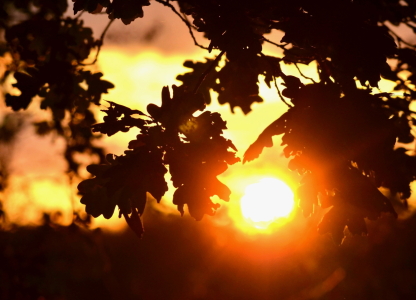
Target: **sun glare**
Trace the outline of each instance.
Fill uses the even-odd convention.
[[[241,211],[244,218],[255,227],[259,229],[266,229],[271,224],[279,219],[288,217],[293,210],[294,206],[294,194],[288,185],[282,181],[275,178],[264,178],[255,183],[250,185],[245,189],[245,193],[240,202],[241,206]]]

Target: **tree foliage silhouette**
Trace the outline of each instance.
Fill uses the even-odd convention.
[[[244,154],[243,163],[258,158],[264,148],[273,146],[272,136],[282,135],[285,156],[290,159],[288,167],[303,176],[296,195],[305,216],[312,215],[315,206],[332,207],[319,225],[319,232],[330,232],[337,243],[341,243],[345,226],[353,235],[366,233],[365,219],[374,220],[384,213],[396,214],[390,202],[378,189],[384,188],[399,196],[405,204],[411,193],[410,186],[416,175],[416,158],[405,146],[415,141],[411,131],[416,115],[409,107],[416,96],[415,88],[416,46],[401,36],[398,26],[416,32],[416,0],[338,0],[295,1],[271,0],[246,1],[226,0],[197,1],[193,0],[155,0],[173,11],[187,26],[196,45],[219,55],[201,62],[186,61],[183,65],[191,70],[177,77],[182,85],[162,88],[162,105],[150,104],[145,112],[134,110],[109,101],[104,122],[97,125],[90,107],[100,104],[101,95],[114,85],[101,79],[102,74],[83,70],[93,48],[99,53],[107,27],[100,40],[96,40],[78,17],[64,19],[63,14],[67,7],[66,1],[31,0],[13,1],[5,0],[3,4],[0,26],[5,32],[5,43],[1,48],[12,55],[13,61],[3,77],[14,76],[20,96],[6,94],[6,104],[16,110],[25,109],[36,95],[42,97],[41,108],[51,110],[54,122],[38,124],[38,128],[47,131],[54,130],[67,139],[66,159],[73,174],[79,174],[74,153],[98,154],[101,164],[90,165],[87,170],[95,177],[82,181],[79,188],[87,212],[94,216],[111,217],[116,208],[139,237],[143,231],[141,219],[148,193],[159,201],[166,191],[165,173],[169,171],[175,189],[173,202],[182,214],[186,203],[191,215],[199,221],[205,214],[213,215],[218,206],[210,198],[215,195],[227,202],[231,191],[216,178],[238,160],[234,144],[222,136],[227,124],[218,113],[206,111],[205,106],[211,102],[210,90],[217,93],[219,103],[229,105],[232,112],[237,106],[246,114],[250,113],[252,104],[264,101],[259,94],[259,78],[263,78],[269,88],[272,84],[289,109],[271,124],[258,124],[259,137]],[[144,16],[143,7],[157,4],[144,0],[74,0],[74,13],[108,13],[110,23],[119,18],[126,25]],[[91,125],[94,132],[110,135],[136,127],[142,131],[121,156],[109,154],[104,158],[102,149],[94,146],[95,135],[88,129]],[[281,69],[281,64],[298,65],[316,65],[320,80],[316,82],[299,72],[299,76],[287,75]],[[283,50],[283,55],[269,56],[262,53],[263,43],[270,43]],[[382,77],[395,83],[395,93],[380,92],[377,88]],[[208,42],[207,48],[195,40],[194,31],[203,33]],[[266,37],[275,30],[283,33],[282,41],[271,41]],[[17,10],[25,16],[20,23],[15,21],[12,13]],[[279,91],[277,80],[282,81],[285,88]],[[64,120],[68,114],[70,120],[67,126]]]

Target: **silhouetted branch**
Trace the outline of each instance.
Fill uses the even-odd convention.
[[[93,61],[93,62],[85,64],[81,63],[79,64],[85,66],[96,64],[95,63],[97,62],[99,54],[101,50],[105,36],[109,28],[114,21],[116,19],[113,19],[109,21],[109,22],[102,33],[99,40],[98,41],[98,47],[97,52]]]
[[[195,46],[197,46],[203,49],[208,50],[208,48],[199,44],[196,39],[193,32],[192,28],[193,28],[192,24],[178,12],[174,6],[167,1],[160,0],[156,0],[156,2],[160,3],[165,6],[169,7],[186,25],[188,28],[188,30],[194,42]]]
[[[294,63],[294,64],[297,69],[299,73],[302,77],[311,81],[314,83],[316,83],[316,81],[312,78],[305,75],[304,75],[297,64],[298,63]]]
[[[185,19],[186,21],[192,29],[197,30],[197,27],[190,22],[187,15],[186,14],[182,12],[181,14],[184,20]]]
[[[294,106],[292,105],[291,105],[287,102],[286,101],[284,98],[284,97],[281,93],[280,89],[278,87],[276,78],[273,74],[273,78],[274,84],[279,96],[283,103],[289,107],[290,108]]]
[[[269,40],[263,36],[263,40],[280,48],[284,50],[286,49],[285,47],[289,44],[282,44],[284,45],[278,44],[276,43],[270,40]]]

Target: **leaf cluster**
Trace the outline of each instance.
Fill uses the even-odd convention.
[[[306,216],[311,215],[316,207],[332,208],[324,217],[319,227],[322,232],[331,232],[337,243],[341,242],[345,225],[353,235],[367,233],[364,218],[374,220],[385,212],[396,214],[390,202],[377,188],[384,187],[406,199],[410,196],[410,184],[415,178],[415,156],[408,156],[404,148],[393,149],[397,140],[403,132],[400,121],[402,117],[401,112],[388,105],[387,94],[371,95],[368,91],[356,90],[355,94],[342,95],[338,86],[334,84],[325,84],[321,83],[304,85],[299,81],[297,85],[289,86],[282,93],[290,97],[294,106],[265,129],[245,153],[244,162],[258,158],[264,147],[273,146],[272,136],[283,134],[282,141],[284,155],[291,158],[288,167],[303,176],[297,195],[300,206]],[[411,128],[406,128],[409,136]]]
[[[91,165],[86,169],[96,177],[81,182],[78,187],[82,196],[81,203],[86,204],[86,212],[97,218],[101,214],[106,218],[111,218],[117,205],[119,212],[119,216],[123,215],[131,228],[140,236],[144,232],[140,217],[144,211],[148,196],[154,197],[159,202],[168,188],[165,178],[168,166],[173,185],[176,189],[172,200],[182,215],[186,204],[192,217],[200,221],[205,214],[213,215],[220,204],[211,202],[211,197],[215,195],[228,202],[230,193],[229,188],[218,180],[217,176],[222,173],[231,165],[239,161],[235,156],[236,149],[230,140],[225,139],[222,135],[227,123],[222,120],[219,114],[206,111],[197,116],[193,115],[199,110],[204,110],[205,105],[201,95],[186,92],[184,87],[173,86],[173,96],[167,86],[162,89],[162,105],[148,104],[147,113],[137,110],[133,110],[110,101],[110,107],[105,112],[104,122],[93,125],[93,130],[110,136],[120,131],[125,132],[134,127],[141,130],[137,138],[129,143],[129,149],[120,156],[107,155],[107,165]]]
[[[90,13],[97,13],[101,12],[105,7],[106,9],[105,13],[108,14],[110,19],[120,19],[125,25],[129,24],[137,18],[142,18],[144,14],[143,11],[143,6],[147,6],[150,5],[149,0],[113,0],[111,3],[110,0],[74,0],[74,13],[81,11],[87,11]]]
[[[415,179],[414,156],[409,156],[404,148],[396,148],[396,141],[408,144],[415,140],[411,132],[412,112],[408,106],[414,98],[413,72],[414,66],[414,46],[400,38],[389,26],[387,20],[397,25],[403,24],[411,28],[416,14],[414,2],[409,1],[405,3],[376,1],[301,1],[258,1],[254,2],[216,1],[178,1],[183,13],[193,16],[193,25],[210,40],[209,50],[218,49],[226,54],[227,59],[224,67],[216,71],[217,80],[210,79],[204,89],[210,88],[219,93],[219,103],[230,103],[231,109],[239,105],[246,114],[250,111],[250,105],[258,100],[258,75],[264,75],[267,83],[280,77],[286,87],[279,95],[285,103],[290,98],[289,110],[264,130],[246,153],[243,161],[250,161],[258,157],[264,148],[273,146],[272,136],[283,134],[284,155],[292,158],[288,167],[304,176],[298,191],[299,204],[307,217],[314,211],[314,206],[333,207],[323,220],[320,227],[322,232],[331,232],[337,243],[341,241],[345,225],[354,234],[366,234],[365,218],[374,219],[384,212],[395,213],[389,200],[379,192],[378,188],[383,187],[400,196],[405,203],[410,194],[409,184]],[[281,70],[279,63],[294,64],[307,64],[316,61],[321,82],[305,85],[298,77],[285,75]],[[283,57],[267,57],[261,52],[265,34],[272,30],[278,30],[284,33],[281,44],[273,43],[283,50]],[[381,93],[371,94],[372,88],[377,88],[381,77],[397,82],[395,90],[403,92],[402,96]],[[410,72],[403,80],[403,71]],[[360,83],[363,89],[358,88],[356,82]]]

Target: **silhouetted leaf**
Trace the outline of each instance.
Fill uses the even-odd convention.
[[[32,99],[38,92],[38,91],[43,84],[38,78],[38,71],[32,68],[27,70],[27,73],[17,72],[13,75],[18,82],[13,84],[14,87],[18,88],[21,92],[20,96],[16,96],[8,94],[6,96],[6,105],[11,107],[15,111],[22,109],[26,109],[32,100]]]
[[[243,163],[251,161],[259,157],[265,147],[272,147],[273,145],[272,137],[276,135],[284,134],[286,127],[286,121],[290,114],[291,113],[287,112],[280,117],[268,126],[259,136],[253,144],[251,144],[244,154]]]
[[[88,87],[87,93],[89,94],[89,99],[87,99],[97,105],[101,104],[100,103],[101,98],[101,94],[106,93],[108,93],[108,89],[114,88],[114,86],[111,82],[104,80],[100,78],[104,75],[100,72],[94,74],[88,71],[82,73],[82,75],[85,79],[86,83]]]
[[[139,214],[135,211],[137,210],[133,209],[131,215],[125,214],[124,215],[126,221],[129,226],[135,233],[139,238],[141,237],[144,231],[142,223]]]
[[[143,6],[147,6],[150,5],[149,0],[113,0],[112,4],[109,4],[106,12],[108,13],[111,19],[121,19],[124,24],[129,24],[137,18],[142,18],[144,13],[143,12]]]
[[[97,177],[82,181],[78,186],[79,191],[83,196],[80,203],[86,204],[86,212],[96,217],[102,214],[106,218],[110,218],[112,215],[116,206],[118,206],[121,212],[132,225],[135,232],[139,232],[139,223],[135,215],[142,214],[146,203],[146,190],[159,199],[167,190],[167,185],[164,179],[164,175],[167,171],[162,162],[162,152],[158,149],[144,145],[133,150],[127,150],[123,156],[116,156],[109,161],[107,165],[91,165],[86,169]],[[125,216],[132,214],[129,218]]]
[[[106,134],[110,136],[120,131],[126,132],[132,127],[143,128],[146,123],[146,121],[140,118],[136,118],[132,116],[136,114],[140,116],[144,116],[143,112],[136,110],[132,110],[124,106],[108,101],[110,105],[107,110],[102,110],[108,115],[104,117],[104,123],[96,124],[92,126],[92,131],[96,132],[100,132]]]
[[[256,102],[262,102],[263,100],[259,95],[258,79],[259,71],[251,67],[250,69],[248,64],[243,64],[237,61],[227,61],[225,66],[218,72],[218,78],[219,82],[214,89],[218,94],[218,100],[220,104],[229,103],[232,113],[235,107],[240,107],[245,114],[248,114],[251,110],[251,105]],[[237,76],[234,74],[240,74]]]
[[[84,10],[89,11],[87,12],[92,13],[96,11],[98,6],[101,5],[101,7],[107,7],[110,5],[110,1],[108,0],[74,0],[74,4],[73,9],[75,14],[79,11]]]
[[[202,76],[210,67],[214,60],[206,58],[206,62],[201,62],[185,61],[183,65],[188,68],[193,69],[192,71],[181,75],[177,75],[176,79],[183,82],[183,84],[189,91],[193,91],[197,85]],[[199,93],[201,93],[206,104],[210,104],[211,102],[210,89],[213,89],[216,83],[217,76],[217,72],[214,67],[205,78],[198,90]]]

